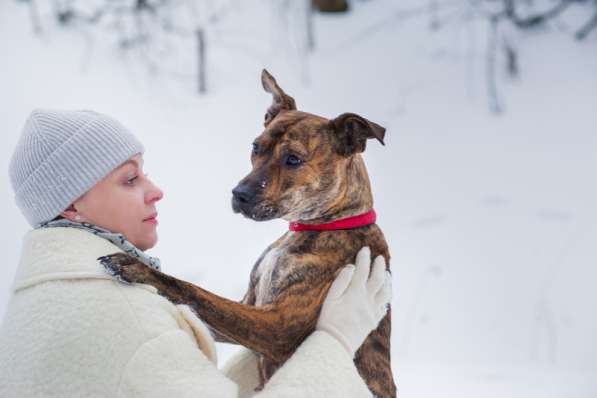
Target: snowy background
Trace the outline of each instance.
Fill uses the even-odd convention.
[[[4,312],[18,260],[22,236],[29,228],[15,205],[6,169],[22,125],[33,107],[92,109],[117,117],[146,143],[145,169],[166,194],[158,206],[160,242],[151,254],[161,257],[165,271],[235,300],[243,297],[252,265],[266,246],[283,233],[287,225],[279,220],[259,224],[231,213],[230,191],[249,170],[250,143],[262,130],[262,116],[272,100],[259,84],[260,69],[266,67],[303,110],[331,118],[349,110],[387,127],[386,147],[371,141],[365,153],[379,219],[391,250],[394,282],[392,359],[401,397],[425,397],[438,394],[445,397],[597,397],[597,31],[582,41],[572,39],[568,27],[587,18],[582,8],[572,9],[540,32],[504,32],[517,47],[521,76],[513,80],[498,72],[499,93],[504,109],[500,116],[489,111],[485,77],[486,23],[452,23],[433,31],[428,17],[418,12],[405,12],[428,2],[379,0],[353,1],[350,13],[314,16],[315,50],[306,54],[297,18],[302,2],[293,2],[285,19],[279,1],[232,1],[223,18],[208,23],[207,95],[197,95],[193,40],[141,51],[119,49],[110,29],[77,27],[62,29],[40,9],[42,33],[34,35],[27,4],[5,0],[0,2],[0,170],[0,215],[4,225],[0,232],[3,265],[0,271],[0,318]],[[229,356],[235,347],[218,345],[221,362]],[[446,10],[445,19],[457,18],[460,11],[457,5]]]

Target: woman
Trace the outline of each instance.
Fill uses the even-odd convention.
[[[248,349],[231,359],[222,372],[217,369],[214,342],[205,325],[186,306],[176,306],[160,296],[149,286],[120,284],[105,273],[96,258],[123,250],[138,257],[149,266],[159,267],[159,261],[143,252],[157,244],[156,203],[164,197],[162,191],[143,174],[143,145],[118,122],[104,115],[89,111],[36,110],[29,117],[10,164],[10,174],[17,204],[33,229],[25,237],[13,291],[0,332],[0,397],[233,397],[254,395],[260,397],[330,397],[371,396],[352,362],[355,351],[384,315],[390,292],[383,258],[376,259],[369,278],[369,253],[365,248],[360,252],[355,265],[346,267],[335,280],[326,298],[316,330],[258,394],[253,391],[258,382],[255,357]]]

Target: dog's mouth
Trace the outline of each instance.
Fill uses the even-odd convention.
[[[265,221],[274,219],[279,217],[278,214],[278,209],[274,206],[264,201],[260,202],[244,202],[235,197],[233,197],[231,202],[234,213],[240,213],[244,216],[253,220],[258,221]]]

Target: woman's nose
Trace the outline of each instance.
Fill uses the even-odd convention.
[[[150,183],[151,187],[146,196],[146,202],[149,204],[154,203],[160,201],[163,197],[163,191],[153,183]]]

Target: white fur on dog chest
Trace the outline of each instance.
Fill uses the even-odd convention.
[[[269,300],[272,275],[278,259],[283,252],[277,248],[273,248],[263,258],[258,267],[258,277],[259,279],[255,289],[256,299],[255,305],[260,306]]]

